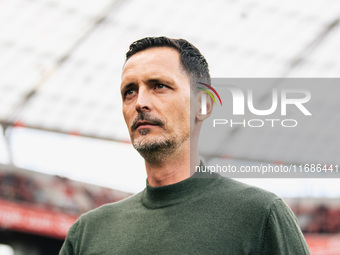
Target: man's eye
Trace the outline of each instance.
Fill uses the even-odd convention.
[[[125,97],[130,96],[134,94],[135,90],[131,89],[129,89],[125,91],[124,94]]]
[[[162,89],[168,87],[166,85],[162,84],[156,84],[156,88],[158,89]]]

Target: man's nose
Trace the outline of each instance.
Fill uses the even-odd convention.
[[[136,109],[138,112],[141,111],[150,111],[151,109],[152,102],[151,101],[151,93],[146,89],[148,88],[140,88],[138,92],[138,94],[136,104]]]

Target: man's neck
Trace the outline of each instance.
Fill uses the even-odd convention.
[[[199,159],[198,155],[193,155],[195,156],[190,157],[190,148],[189,150],[179,154],[173,155],[165,160],[156,164],[157,163],[149,163],[145,161],[146,170],[148,178],[148,183],[152,186],[163,186],[172,184],[177,183],[186,179],[189,178],[194,171],[190,168],[194,166],[192,164],[191,166],[190,162],[194,163],[199,166]]]

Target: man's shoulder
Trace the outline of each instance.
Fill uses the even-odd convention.
[[[80,216],[79,220],[77,221],[89,221],[101,219],[107,219],[111,217],[114,217],[114,215],[118,215],[125,212],[125,211],[131,209],[136,208],[141,205],[140,200],[141,195],[142,191],[138,193],[122,200],[115,202],[103,205],[97,208],[87,212]]]
[[[219,184],[214,192],[214,196],[216,196],[220,199],[228,201],[229,205],[234,204],[241,207],[251,207],[254,209],[258,208],[259,209],[268,209],[274,204],[278,201],[283,200],[275,194],[271,192],[258,187],[247,184],[240,181],[220,176],[218,176]]]

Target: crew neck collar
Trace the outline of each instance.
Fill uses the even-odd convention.
[[[189,199],[194,198],[205,191],[207,187],[211,185],[216,179],[218,175],[214,174],[206,173],[200,173],[196,172],[195,174],[188,178],[180,182],[174,184],[163,186],[157,187],[151,186],[147,181],[145,190],[143,190],[141,199],[144,206],[148,208],[153,209],[160,208],[182,203]]]

